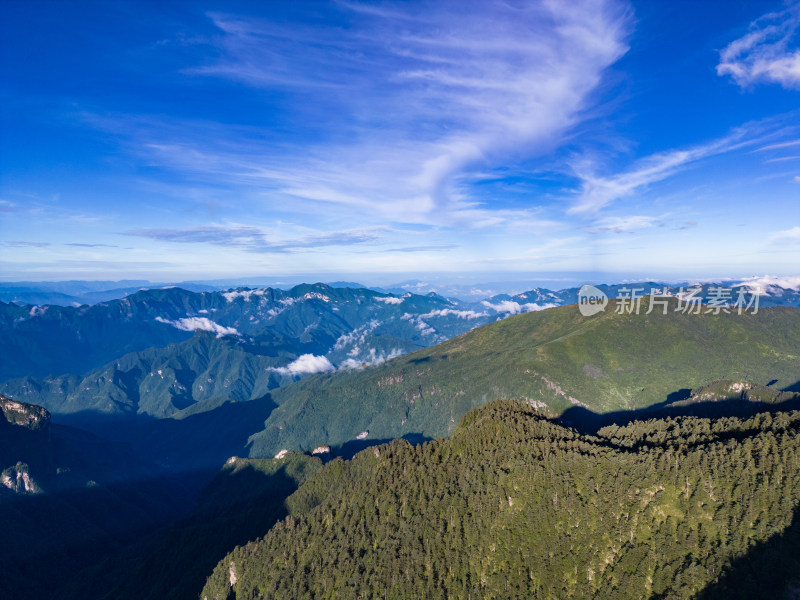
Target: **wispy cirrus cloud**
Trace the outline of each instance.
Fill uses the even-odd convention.
[[[576,198],[567,210],[568,214],[590,216],[619,200],[640,192],[649,185],[662,181],[680,172],[698,165],[701,161],[736,151],[757,147],[754,151],[789,147],[793,142],[769,143],[774,140],[797,134],[796,125],[791,125],[798,113],[790,113],[758,121],[752,122],[735,128],[727,135],[702,144],[657,153],[643,157],[633,162],[630,168],[618,173],[601,175],[597,159],[586,157],[572,160],[571,168],[580,181],[579,190]]]
[[[19,135],[18,161],[0,193],[4,240],[51,241],[52,248],[3,247],[23,268],[38,261],[49,268],[65,257],[101,259],[122,266],[171,262],[188,275],[272,272],[281,273],[326,272],[343,264],[354,273],[455,270],[627,268],[635,262],[672,263],[662,252],[671,237],[726,264],[739,260],[726,246],[732,228],[747,223],[748,239],[736,239],[742,254],[755,254],[776,231],[785,230],[800,177],[800,113],[777,115],[798,92],[772,84],[741,94],[733,72],[709,79],[707,70],[725,62],[707,48],[708,40],[742,37],[753,10],[735,35],[710,11],[694,11],[693,35],[669,6],[643,8],[626,0],[466,0],[459,2],[341,1],[274,5],[206,3],[213,13],[180,6],[166,22],[162,11],[144,7],[136,24],[92,13],[114,53],[86,61],[92,50],[63,49],[85,72],[79,97],[69,74],[37,79],[54,85],[40,89],[63,128],[34,139]],[[754,82],[789,82],[755,74],[758,59],[789,58],[796,52],[793,8],[757,20],[746,43],[730,44],[726,57]],[[30,62],[24,54],[10,68],[21,91],[45,61]],[[103,142],[71,153],[71,142],[58,137],[75,125]],[[102,75],[115,68],[123,55],[130,81],[106,81]],[[75,167],[54,178],[47,162],[56,157]],[[20,113],[39,120],[32,98],[19,97]],[[658,51],[666,68],[653,78],[652,65]],[[116,161],[96,153],[117,143]],[[637,52],[624,57],[635,26]],[[662,35],[680,34],[668,48],[657,42]],[[60,51],[44,46],[29,56]],[[784,272],[782,263],[759,270]],[[772,117],[774,124],[742,121]],[[691,110],[674,98],[691,98]],[[102,160],[109,170],[89,169]],[[164,266],[151,269],[163,281]],[[138,48],[145,40],[168,40]]]
[[[142,237],[160,241],[183,243],[207,243],[224,246],[245,247],[252,247],[266,245],[263,231],[255,227],[239,226],[220,226],[212,225],[208,226],[175,229],[163,228],[150,228],[138,229],[122,232],[123,235]]]
[[[460,247],[456,244],[441,244],[441,245],[413,246],[385,249],[384,252],[403,253],[425,252],[432,251],[451,250]]]
[[[9,201],[4,200],[0,200],[0,213],[8,213],[20,211],[21,207],[17,204]]]
[[[751,23],[747,34],[732,42],[720,52],[720,62],[716,68],[718,75],[722,76],[729,75],[740,87],[747,87],[760,82],[777,83],[788,89],[800,89],[800,40],[798,36],[800,25],[800,2],[795,2],[782,11],[765,14]]]
[[[785,162],[789,161],[800,160],[800,155],[792,155],[788,156],[778,157],[766,160],[763,162],[768,163]]]
[[[588,233],[611,232],[618,234],[625,233],[630,233],[637,230],[645,228],[653,227],[658,221],[656,217],[637,215],[636,216],[618,217],[607,217],[596,221],[591,229],[587,231]]]
[[[7,241],[2,243],[3,246],[15,248],[24,248],[28,247],[33,248],[44,248],[52,245],[48,242],[22,241]]]
[[[790,140],[790,141],[772,144],[767,145],[756,149],[754,152],[761,152],[777,150],[781,150],[787,148],[792,148],[796,146],[800,146],[800,140]]]
[[[277,90],[293,99],[293,136],[281,136],[279,128],[261,131],[237,128],[236,135],[197,135],[198,127],[141,127],[134,133],[142,153],[158,164],[196,176],[269,191],[309,210],[349,211],[387,221],[472,227],[497,226],[531,218],[525,210],[510,210],[500,215],[489,199],[475,193],[467,182],[475,174],[548,152],[564,143],[566,133],[582,121],[607,68],[625,53],[633,18],[626,4],[605,0],[562,3],[546,0],[523,4],[471,2],[429,4],[424,10],[402,3],[385,3],[379,7],[355,3],[336,3],[337,18],[328,25],[281,27],[273,22],[218,13],[208,15],[220,34],[213,39],[213,60],[182,70],[189,77],[230,79],[256,89]],[[342,35],[341,20],[347,22],[347,35]]]
[[[702,145],[660,153],[645,157],[635,162],[632,168],[621,173],[608,176],[597,175],[595,171],[596,165],[591,161],[577,161],[572,165],[576,175],[581,180],[579,197],[567,211],[571,214],[592,214],[620,199],[629,196],[644,187],[664,179],[700,160],[738,147],[745,134],[741,130],[721,139]]]
[[[386,228],[377,228],[310,234],[292,239],[282,239],[258,227],[235,225],[210,225],[177,229],[162,228],[158,229],[138,229],[122,232],[123,235],[142,237],[158,241],[181,243],[205,243],[214,245],[232,247],[254,252],[285,252],[331,246],[347,246],[378,241]]]

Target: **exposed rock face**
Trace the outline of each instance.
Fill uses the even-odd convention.
[[[676,406],[694,403],[730,401],[734,400],[768,404],[779,404],[791,401],[800,401],[800,393],[780,390],[747,381],[720,380],[692,390],[690,395],[687,399],[673,403]]]
[[[3,487],[7,488],[16,493],[40,493],[42,490],[30,475],[27,464],[21,462],[17,462],[16,466],[7,468],[0,473],[0,483]]]
[[[12,400],[0,394],[0,409],[2,412],[2,420],[10,424],[20,426],[33,431],[39,431],[47,429],[50,423],[51,415],[45,408],[35,405]]]
[[[43,489],[39,482],[44,472],[49,470],[49,443],[50,413],[43,407],[13,400],[0,394],[0,491],[9,490],[17,494],[24,493],[33,494],[42,493]]]

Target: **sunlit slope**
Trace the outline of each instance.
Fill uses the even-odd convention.
[[[714,421],[692,417],[641,422],[601,429],[596,436],[585,436],[543,418],[528,407],[512,402],[495,402],[467,414],[452,437],[416,446],[400,441],[362,451],[351,461],[334,460],[317,472],[286,500],[289,516],[260,539],[235,549],[218,564],[199,597],[211,600],[258,598],[506,599],[511,598],[567,599],[693,598],[699,600],[742,598],[783,598],[788,583],[800,572],[798,501],[800,486],[800,412],[765,413],[748,419],[725,418]]]
[[[251,456],[271,456],[282,448],[308,450],[321,443],[340,445],[367,431],[367,440],[396,438],[407,435],[433,437],[450,434],[461,416],[472,408],[500,397],[526,401],[549,415],[561,414],[572,406],[583,406],[598,413],[641,408],[667,401],[672,393],[724,379],[744,380],[781,389],[794,385],[800,378],[800,309],[784,307],[763,309],[756,314],[711,314],[691,315],[675,312],[673,303],[665,316],[658,308],[648,316],[646,300],[639,314],[616,314],[613,300],[604,313],[584,318],[574,305],[521,315],[482,327],[433,347],[394,360],[375,368],[311,377],[274,393],[274,400],[280,405],[265,423],[265,429],[251,438]]]

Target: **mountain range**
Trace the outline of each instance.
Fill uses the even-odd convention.
[[[499,572],[517,587],[524,572],[545,597],[582,596],[643,584],[653,598],[708,590],[748,548],[788,535],[776,548],[794,548],[793,502],[782,503],[759,488],[760,525],[746,529],[740,524],[757,517],[720,501],[714,510],[737,523],[733,534],[712,513],[713,535],[694,544],[706,515],[672,494],[686,472],[667,469],[657,457],[676,450],[692,465],[694,448],[710,448],[723,464],[717,486],[739,496],[732,481],[742,477],[780,478],[783,497],[798,498],[789,471],[737,471],[718,450],[734,439],[744,453],[767,444],[783,457],[795,451],[795,412],[800,406],[800,311],[794,289],[768,288],[757,310],[686,310],[681,288],[664,290],[663,302],[644,298],[638,312],[624,299],[626,285],[597,287],[610,298],[604,311],[586,317],[576,304],[579,290],[535,290],[471,303],[437,296],[307,284],[287,290],[268,288],[194,292],[177,288],[140,291],[122,299],[78,307],[0,305],[4,350],[0,434],[2,526],[8,537],[4,587],[19,596],[76,598],[195,597],[216,563],[236,546],[241,547],[217,566],[203,594],[209,597],[247,597],[259,589],[295,597],[349,594],[357,585],[320,555],[320,579],[305,577],[307,589],[264,558],[267,546],[303,569],[288,523],[303,524],[305,539],[341,544],[318,531],[317,518],[353,541],[335,560],[379,581],[396,566],[424,586],[410,594],[501,595]],[[563,559],[539,572],[507,552],[495,562],[481,552],[489,541],[481,527],[519,527],[494,509],[445,543],[470,549],[483,566],[454,561],[452,576],[440,577],[448,547],[402,541],[410,554],[401,560],[376,555],[375,562],[358,562],[368,553],[356,521],[339,509],[354,489],[369,504],[389,507],[393,500],[372,494],[378,488],[401,498],[399,466],[409,461],[433,476],[423,496],[459,498],[461,483],[485,467],[487,478],[473,480],[478,499],[490,497],[506,464],[522,465],[524,452],[560,456],[603,496],[629,489],[620,505],[643,522],[623,531],[638,542],[630,547],[610,539],[574,538],[529,531],[503,542],[508,547],[551,545],[566,557],[573,542],[613,557],[607,570],[588,559],[581,567],[598,575],[587,584],[567,578]],[[635,505],[635,476],[616,486],[606,475],[608,464],[630,459],[630,472],[653,471],[652,485],[668,488],[667,502],[642,513]],[[428,505],[415,496],[395,505],[405,517],[433,521],[443,510],[465,525],[483,504]],[[571,498],[579,522],[606,519],[610,508],[591,507],[549,475],[523,472],[502,483],[528,477]],[[651,536],[677,535],[676,522],[686,523],[669,563],[650,556]],[[523,490],[510,499],[558,522],[538,497]],[[673,564],[687,548],[707,556],[705,543],[727,549],[716,558]],[[626,581],[629,565],[644,555],[653,581]],[[496,445],[501,462],[480,467],[480,456]],[[461,452],[465,459],[439,477],[436,467]],[[658,510],[676,519],[669,527],[652,519]],[[542,444],[534,449],[514,436],[530,434]],[[177,585],[165,563],[186,575]],[[419,563],[417,550],[430,554],[431,563]],[[668,571],[679,585],[654,576]],[[517,431],[494,439],[487,431]],[[692,479],[691,490],[708,482]],[[709,283],[700,295],[714,295]]]
[[[247,400],[264,396],[266,392],[312,373],[363,368],[423,348],[508,316],[577,302],[578,288],[554,291],[537,289],[513,296],[500,295],[472,304],[435,295],[387,294],[370,290],[314,284],[297,286],[287,291],[272,288],[231,290],[226,292],[193,292],[177,288],[143,290],[127,297],[90,306],[23,306],[0,303],[0,341],[8,352],[0,367],[0,391],[20,400],[45,406],[58,420],[62,415],[91,412],[109,415],[148,415],[161,418],[213,399]],[[800,305],[799,292],[772,286],[761,299],[761,306]],[[599,286],[610,298],[617,297],[627,286]],[[674,296],[681,290],[652,284],[638,284],[641,289],[659,288]],[[700,293],[709,294],[710,283]]]
[[[9,359],[2,363],[2,389],[11,396],[45,406],[55,415],[89,410],[107,414],[147,414],[163,418],[193,404],[213,398],[250,399],[308,373],[360,367],[430,345],[499,317],[497,312],[476,314],[436,295],[397,297],[364,289],[336,288],[318,284],[298,286],[288,291],[265,289],[194,293],[176,288],[142,291],[129,297],[89,307],[25,306],[0,304],[1,337]]]
[[[269,416],[263,430],[250,438],[250,456],[268,457],[285,448],[309,450],[320,444],[339,446],[362,438],[384,440],[407,436],[417,439],[450,435],[465,412],[496,398],[506,398],[526,402],[547,416],[565,415],[574,419],[584,414],[642,410],[683,399],[689,390],[717,380],[744,380],[778,389],[797,390],[800,371],[800,309],[776,306],[754,314],[689,315],[669,310],[667,314],[618,314],[613,300],[608,311],[584,318],[574,305],[519,315],[463,334],[436,346],[410,354],[371,369],[312,376],[288,387],[275,390],[270,395],[278,407]]]

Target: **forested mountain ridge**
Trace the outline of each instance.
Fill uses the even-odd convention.
[[[316,341],[315,354],[331,353],[334,364],[349,358],[364,360],[351,346],[331,349],[331,336],[334,342],[347,332],[355,335],[352,341],[368,332],[409,341],[417,347],[428,346],[500,317],[578,302],[578,287],[555,291],[539,288],[513,295],[503,294],[473,302],[444,298],[435,294],[387,294],[364,288],[335,287],[318,283],[298,285],[288,290],[269,288],[239,288],[226,291],[191,291],[175,287],[143,289],[126,297],[84,306],[26,305],[0,302],[0,340],[6,349],[13,350],[0,367],[0,381],[16,377],[79,374],[97,368],[127,353],[186,340],[197,329],[254,339],[265,333],[312,344]],[[613,299],[634,288],[640,297],[653,288],[673,296],[688,288],[649,282],[634,284],[598,285],[599,289]],[[769,286],[759,298],[759,306],[800,306],[800,291]],[[699,291],[699,297],[706,298],[719,283],[692,287]],[[735,296],[738,288],[727,288]],[[346,350],[340,356],[333,350]]]
[[[212,333],[200,331],[187,340],[161,348],[152,348],[125,355],[107,365],[82,375],[66,375],[41,379],[30,377],[15,379],[2,384],[2,389],[17,398],[45,406],[61,417],[82,412],[113,416],[133,416],[141,414],[159,418],[171,416],[198,403],[213,399],[243,401],[259,397],[280,384],[281,375],[274,370],[285,361],[278,357],[248,352],[246,346],[239,340],[227,337],[219,338]]]
[[[43,581],[42,594],[54,580],[64,581],[75,592],[62,597],[82,597],[81,580],[91,573],[74,570],[103,555],[116,556],[110,549],[131,542],[130,523],[151,532],[166,515],[185,516],[190,504],[175,506],[177,498],[189,499],[231,454],[270,457],[283,447],[308,451],[325,443],[344,456],[359,448],[402,436],[414,441],[452,434],[459,419],[473,407],[504,397],[516,399],[544,415],[570,417],[577,411],[631,411],[648,406],[718,405],[724,409],[733,386],[742,386],[737,399],[757,407],[793,400],[799,370],[800,310],[786,307],[763,309],[756,314],[687,315],[673,310],[648,314],[646,301],[640,314],[620,314],[613,299],[603,314],[585,318],[575,305],[531,312],[486,325],[436,346],[365,368],[354,367],[307,378],[252,399],[258,389],[270,388],[267,374],[279,373],[264,337],[259,345],[246,336],[200,331],[178,345],[190,352],[170,350],[170,357],[149,349],[118,359],[119,367],[97,373],[97,395],[83,388],[92,383],[87,377],[72,384],[78,401],[98,415],[114,389],[133,390],[126,398],[137,398],[127,411],[155,411],[166,405],[174,418],[150,418],[107,430],[123,447],[53,423],[54,439],[64,441],[54,456],[75,456],[87,462],[62,461],[50,465],[73,467],[58,476],[64,481],[73,476],[80,487],[67,495],[17,496],[5,511],[15,543],[7,546],[23,575],[10,582],[15,590],[33,570],[23,558],[32,549],[52,548],[63,535],[86,544],[81,550],[63,549],[62,566]],[[215,557],[202,538],[214,529],[235,531],[237,514],[206,529],[204,516],[198,524],[182,520],[172,535],[155,537],[154,556],[178,548],[204,547],[205,562]],[[368,452],[353,463],[338,461],[285,506],[288,512],[310,509],[337,487],[337,470],[369,476]],[[284,510],[281,498],[303,479],[289,476],[279,494],[263,498],[275,509],[246,522],[267,524]],[[142,592],[135,581],[115,576],[121,596]],[[191,397],[174,393],[173,381],[190,381]],[[264,534],[242,526],[237,544]],[[160,586],[170,578],[156,574],[151,581]],[[278,463],[268,462],[265,471],[279,473]],[[198,399],[201,384],[214,390]],[[151,576],[147,561],[136,568]],[[100,473],[91,461],[106,461]],[[638,410],[633,418],[647,418],[648,413]],[[229,507],[236,507],[235,495],[228,497]],[[673,394],[695,388],[696,394]],[[292,303],[322,302],[315,298]],[[53,525],[40,532],[48,518]],[[191,560],[179,549],[180,560]],[[184,369],[194,374],[183,380]],[[230,548],[216,548],[217,556]],[[92,580],[103,580],[96,570]]]
[[[270,457],[283,448],[309,450],[319,444],[341,445],[366,432],[369,439],[385,440],[406,436],[433,438],[450,434],[466,411],[496,398],[510,398],[526,402],[550,416],[586,409],[595,413],[638,410],[682,399],[687,391],[718,380],[743,380],[781,390],[797,385],[800,367],[800,309],[787,307],[764,308],[757,314],[685,314],[672,310],[647,314],[646,300],[640,314],[618,313],[613,299],[604,313],[584,318],[575,304],[511,317],[370,369],[313,376],[270,393],[278,406],[269,416],[262,431],[251,438],[251,457]]]
[[[415,316],[437,310],[453,309],[453,303],[436,295],[397,297],[364,289],[332,288],[324,284],[303,284],[286,291],[275,289],[239,289],[226,292],[191,292],[177,288],[143,290],[124,298],[89,306],[72,307],[52,306],[22,306],[0,303],[0,339],[10,355],[0,368],[0,380],[23,376],[39,376],[82,373],[101,366],[127,353],[187,340],[194,331],[208,331],[220,336],[235,335],[257,344],[261,334],[266,334],[273,345],[282,338],[283,349],[290,353],[297,350],[293,344],[310,345],[315,354],[326,354],[340,337],[377,320],[374,330],[387,318],[398,322],[385,334],[414,342],[429,338],[414,347],[421,347],[441,340],[445,332],[425,331],[409,319],[400,319],[406,313]],[[447,321],[459,325],[467,320],[437,313],[433,318],[450,317]]]
[[[277,287],[283,290],[289,289],[277,282],[256,285],[242,281],[238,284],[230,280],[161,283],[144,280],[124,280],[120,281],[86,281],[10,282],[0,283],[0,301],[20,305],[38,306],[51,305],[74,307],[112,301],[130,296],[144,290],[178,288],[194,292],[217,292],[236,289],[265,289]],[[432,291],[449,298],[456,298],[468,304],[478,304],[483,300],[493,303],[510,300],[522,305],[533,302],[561,305],[575,303],[580,286],[553,290],[541,287],[528,287],[523,283],[504,282],[467,285],[431,284],[417,279],[385,287],[372,287],[356,282],[345,281],[325,282],[332,288],[368,289],[381,293],[402,296],[408,293],[422,295]],[[704,296],[711,287],[728,287],[735,291],[742,287],[761,290],[763,306],[785,305],[800,306],[800,290],[793,279],[764,276],[736,280],[691,282],[635,281],[622,284],[595,284],[612,298],[617,298],[620,288],[643,288],[645,295],[651,287],[669,290],[673,295],[683,289],[700,287]],[[527,290],[523,292],[509,291],[514,288]],[[498,287],[507,291],[495,291]]]
[[[297,286],[288,291],[265,289],[194,293],[176,288],[143,291],[123,299],[88,307],[21,307],[0,303],[1,336],[10,357],[0,368],[4,376],[25,375],[0,384],[0,390],[17,399],[45,406],[56,416],[86,411],[110,415],[145,414],[161,418],[208,399],[250,400],[308,373],[373,364],[432,344],[497,318],[498,313],[461,310],[452,302],[434,294],[394,296],[363,289],[337,288],[317,284]],[[102,365],[85,372],[85,366]]]
[[[286,501],[291,514],[261,539],[236,549],[218,564],[199,597],[204,599],[361,597],[366,598],[732,598],[779,597],[800,567],[798,502],[800,498],[800,412],[764,414],[748,419],[728,418],[713,420],[691,417],[641,422],[601,429],[596,436],[585,436],[551,422],[523,403],[503,401],[468,412],[452,437],[416,446],[400,441],[362,451],[351,462],[333,461],[315,474]]]
[[[435,295],[387,294],[367,289],[333,287],[323,284],[302,284],[289,290],[240,288],[224,292],[193,292],[177,288],[142,290],[127,297],[90,306],[20,306],[0,303],[0,340],[8,352],[0,367],[0,391],[20,400],[47,407],[58,421],[65,414],[92,413],[121,416],[141,414],[161,418],[213,399],[239,401],[262,397],[266,392],[311,373],[361,368],[438,343],[475,328],[509,316],[576,302],[578,288],[554,291],[536,288],[517,295],[501,295],[470,304]],[[771,303],[793,304],[797,291],[772,288],[761,299],[762,310]],[[623,284],[599,287],[613,299],[628,289]],[[674,296],[681,288],[659,288]],[[658,288],[657,283],[644,284],[636,289]],[[713,286],[706,284],[700,291],[707,295]]]

